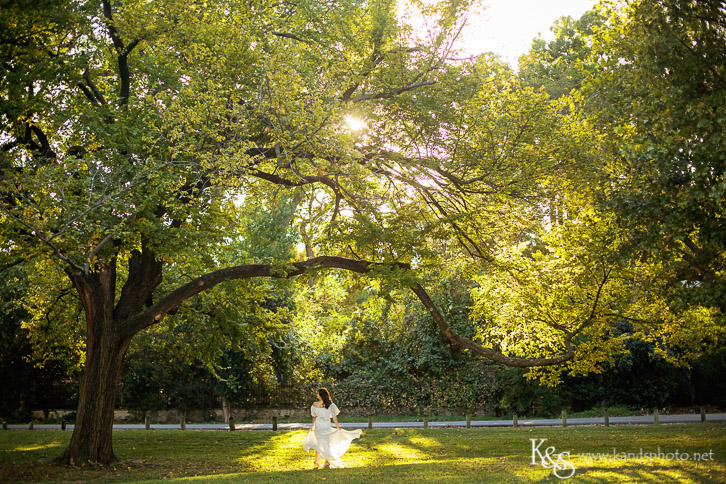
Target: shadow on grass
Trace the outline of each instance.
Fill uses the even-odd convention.
[[[571,482],[580,484],[631,483],[684,483],[717,484],[723,483],[724,465],[697,466],[640,464],[634,463],[620,467],[611,467],[603,466],[578,468],[572,479],[567,480],[559,479],[552,475],[537,481],[531,481],[532,483]]]
[[[684,469],[680,466],[649,468],[630,466],[622,468],[595,467],[579,470],[572,479],[559,479],[547,470],[532,466],[498,462],[489,462],[483,459],[474,462],[468,461],[399,464],[341,469],[273,472],[237,473],[201,476],[190,478],[165,480],[169,483],[194,482],[207,482],[215,484],[244,483],[254,484],[265,483],[318,483],[322,480],[328,483],[365,484],[381,482],[396,484],[401,483],[450,483],[515,484],[523,483],[536,484],[569,482],[583,484],[638,483],[686,483],[715,484],[722,483],[722,469]],[[157,481],[144,481],[137,484],[149,484]]]

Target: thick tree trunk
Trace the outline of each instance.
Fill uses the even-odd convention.
[[[107,465],[117,460],[113,451],[112,439],[113,421],[117,390],[123,357],[129,345],[130,337],[123,337],[114,318],[113,310],[115,275],[115,266],[87,276],[71,276],[78,291],[85,309],[87,325],[87,344],[85,365],[81,381],[76,421],[70,444],[57,460],[63,464],[76,466],[93,465]]]
[[[69,445],[59,459],[64,464],[82,466],[88,464],[96,464],[107,465],[117,460],[113,450],[112,439],[113,421],[118,383],[124,354],[128,344],[112,336],[96,340],[92,351],[88,353],[80,390],[78,408],[74,431]]]

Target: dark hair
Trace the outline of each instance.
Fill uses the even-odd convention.
[[[329,408],[332,403],[328,390],[325,388],[319,388],[318,393],[321,397],[323,401],[325,408]]]

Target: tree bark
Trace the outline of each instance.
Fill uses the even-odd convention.
[[[113,450],[112,439],[113,421],[117,391],[123,357],[130,341],[122,341],[110,334],[110,337],[97,338],[93,350],[87,353],[86,364],[80,388],[78,408],[76,421],[70,444],[58,459],[61,463],[72,466],[97,465],[107,465],[117,461]]]
[[[96,465],[109,465],[117,460],[113,451],[112,438],[113,421],[117,391],[123,358],[132,337],[123,337],[113,316],[116,268],[114,264],[87,275],[75,275],[71,276],[85,310],[87,333],[86,361],[81,380],[76,421],[70,444],[58,458],[59,463],[75,466]]]
[[[227,397],[223,397],[222,402],[223,417],[225,423],[229,423],[229,419],[232,414],[231,406],[231,402]]]

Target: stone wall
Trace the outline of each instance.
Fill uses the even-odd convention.
[[[250,420],[271,420],[274,415],[280,419],[290,418],[303,420],[310,417],[309,409],[292,408],[288,409],[280,408],[259,408],[255,409],[232,409],[232,415],[238,423]],[[146,415],[150,417],[151,423],[179,423],[181,412],[174,410],[165,410],[145,412],[120,409],[114,411],[114,421],[118,423],[143,423]],[[214,409],[210,410],[196,410],[186,411],[185,420],[189,423],[216,422],[224,422],[222,409]],[[47,418],[59,421],[67,416],[75,417],[75,411],[58,409],[49,410]],[[35,420],[42,420],[46,418],[42,410],[31,411],[31,417]]]

